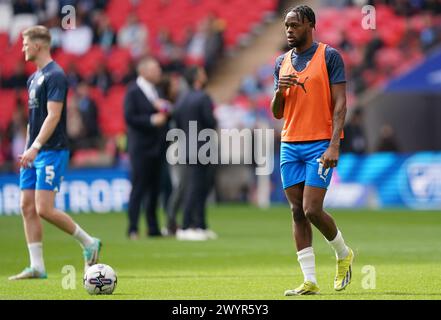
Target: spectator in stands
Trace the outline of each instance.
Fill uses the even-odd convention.
[[[218,19],[213,16],[209,16],[209,23],[210,25],[206,44],[205,61],[205,69],[209,75],[222,55],[224,48],[224,42],[223,33],[225,28],[225,24],[222,19]]]
[[[67,30],[64,32],[62,40],[62,47],[65,52],[77,55],[81,55],[86,53],[91,48],[93,37],[93,33],[91,28],[87,25],[83,23],[83,18],[78,15],[76,21],[76,28]]]
[[[375,55],[378,50],[384,46],[383,42],[380,37],[378,32],[375,28],[373,31],[374,33],[373,37],[366,45],[363,59],[364,63],[363,68],[369,68],[371,69],[375,67],[374,61]]]
[[[62,47],[62,41],[64,34],[62,29],[60,28],[61,24],[60,18],[58,16],[54,16],[47,21],[46,25],[48,28],[51,35],[51,49],[57,49]]]
[[[0,172],[11,172],[12,170],[12,161],[11,153],[10,142],[5,131],[4,133],[3,130],[0,126]]]
[[[24,62],[21,61],[16,64],[14,72],[8,79],[5,79],[3,85],[7,88],[18,89],[22,89],[27,87],[27,77],[25,71],[25,66]]]
[[[393,128],[390,124],[385,124],[381,127],[380,131],[380,135],[379,140],[376,147],[376,151],[381,152],[399,152],[399,148],[398,143],[396,139],[395,132]]]
[[[93,43],[99,45],[103,50],[108,51],[112,48],[112,46],[116,44],[116,33],[110,24],[109,18],[103,13],[100,12],[95,15],[94,20],[94,36]]]
[[[146,212],[148,236],[161,236],[160,230],[157,219],[157,204],[160,188],[160,182],[162,163],[162,157],[165,152],[165,138],[167,129],[168,113],[160,109],[160,100],[156,85],[160,83],[162,73],[159,63],[150,56],[141,60],[138,65],[138,79],[128,87],[124,102],[124,114],[128,131],[128,150],[131,166],[131,175],[132,189],[130,195],[128,213],[129,222],[128,237],[135,240],[139,238],[138,223],[141,206],[147,195],[148,199]]]
[[[192,153],[187,152],[186,156],[186,164],[181,167],[181,175],[176,189],[183,188],[184,200],[184,216],[182,228],[176,232],[176,236],[178,240],[190,240],[201,241],[216,238],[216,234],[208,228],[206,220],[206,200],[212,186],[212,172],[210,164],[203,164],[199,162],[198,156],[198,152]],[[176,104],[176,109],[173,115],[177,128],[184,130],[186,139],[185,144],[188,150],[189,143],[190,121],[197,121],[197,133],[205,129],[215,129],[217,125],[213,112],[213,103],[210,97],[204,90],[207,80],[207,76],[203,67],[192,67],[186,72],[185,77],[189,85],[190,89]],[[197,150],[204,144],[201,140],[197,146]],[[172,217],[169,217],[169,225],[173,222]]]
[[[172,48],[169,58],[171,59],[166,63],[164,65],[164,71],[170,73],[176,73],[183,74],[184,71],[186,67],[184,60],[185,58],[185,52],[183,48],[176,45]]]
[[[135,81],[137,77],[137,65],[135,61],[134,60],[130,60],[129,62],[128,69],[125,75],[122,77],[121,82],[126,85],[133,81]]]
[[[89,82],[89,84],[100,89],[105,95],[109,89],[113,84],[113,80],[111,74],[107,68],[104,62],[98,62],[98,65],[96,70],[94,74],[90,77]]]
[[[175,44],[172,40],[170,32],[168,29],[162,28],[161,31],[160,29],[156,38],[156,45],[158,53],[158,57],[162,63],[167,63],[169,62],[171,58],[172,52],[175,46]]]
[[[210,30],[211,27],[210,20],[204,19],[199,22],[197,26],[197,31],[193,35],[188,44],[187,49],[187,56],[189,60],[193,63],[199,64],[204,62],[206,57],[206,48]]]
[[[27,0],[17,0],[13,2],[13,11],[14,15],[25,14],[33,14],[34,12],[33,7],[31,2]]]
[[[223,52],[224,42],[223,37],[224,23],[220,20],[211,15],[209,15],[199,22],[196,33],[187,36],[189,37],[187,44],[187,57],[192,64],[204,65],[206,72],[211,72],[217,61]]]
[[[126,24],[120,29],[118,33],[117,38],[118,45],[125,48],[129,48],[133,57],[137,58],[142,56],[149,52],[148,43],[148,32],[147,28],[143,24],[139,22],[138,17],[133,13],[128,15]]]
[[[27,108],[25,103],[19,98],[17,97],[16,108],[11,121],[8,127],[8,133],[9,139],[11,143],[11,154],[13,162],[14,169],[18,169],[19,161],[18,156],[23,153],[26,147],[27,121]]]
[[[359,154],[363,154],[366,152],[367,144],[366,137],[362,126],[363,120],[363,112],[361,108],[356,108],[353,113],[348,124],[344,128],[344,138],[341,144],[341,152],[354,153]]]
[[[74,62],[70,62],[67,67],[67,68],[66,72],[65,72],[68,83],[69,88],[76,89],[79,83],[83,81],[83,78],[78,71],[78,70],[75,63]]]
[[[97,106],[95,102],[91,97],[89,91],[89,87],[87,83],[83,82],[79,84],[77,90],[78,102],[78,106],[85,128],[87,137],[91,140],[96,140],[100,139],[100,133],[98,121],[98,115]],[[98,144],[95,142],[91,142],[91,144]]]
[[[95,102],[90,96],[88,84],[82,81],[78,86],[75,96],[71,100],[69,107],[69,111],[68,132],[70,140],[72,154],[81,149],[96,149],[101,147],[102,140],[99,128],[97,106]]]
[[[32,3],[33,11],[37,16],[40,25],[41,24],[46,23],[48,20],[56,16],[59,10],[58,9],[58,1],[56,0],[32,0],[31,3]]]
[[[85,127],[83,122],[81,116],[78,105],[78,97],[74,95],[74,96],[70,97],[68,101],[67,110],[67,133],[69,141],[70,149],[71,153],[71,157],[73,157],[78,149],[81,148],[77,145],[84,139],[85,133]]]
[[[422,50],[425,52],[431,49],[436,44],[438,39],[437,40],[438,35],[437,34],[436,29],[433,25],[432,18],[430,14],[425,15],[425,26],[420,35],[420,39]]]

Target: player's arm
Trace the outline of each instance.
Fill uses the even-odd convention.
[[[43,124],[39,133],[35,140],[39,142],[43,146],[49,139],[51,137],[61,118],[63,107],[63,102],[55,101],[48,101],[47,108],[48,114]]]
[[[47,108],[48,114],[44,121],[40,131],[34,142],[30,148],[24,152],[24,153],[20,158],[20,164],[22,167],[26,167],[35,160],[39,150],[49,139],[52,135],[56,127],[60,120],[63,108],[63,102],[55,101],[48,101]]]
[[[331,93],[332,105],[334,106],[333,117],[333,128],[332,137],[328,148],[322,157],[323,163],[325,168],[331,167],[336,167],[338,162],[339,155],[340,139],[343,129],[345,121],[346,111],[346,83],[340,83],[331,85]]]
[[[284,109],[285,101],[285,93],[288,88],[296,84],[298,78],[294,73],[289,75],[285,75],[280,77],[277,82],[277,89],[274,94],[271,104],[272,113],[277,120],[283,118]]]

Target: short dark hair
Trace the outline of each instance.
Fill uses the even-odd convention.
[[[309,6],[305,5],[297,5],[299,6],[292,7],[288,10],[286,14],[293,12],[297,14],[300,20],[304,23],[304,19],[305,17],[312,23],[312,27],[315,28],[316,20],[314,11]]]
[[[196,80],[198,72],[201,67],[199,66],[191,66],[187,68],[184,73],[184,77],[190,87],[194,87],[193,86]]]

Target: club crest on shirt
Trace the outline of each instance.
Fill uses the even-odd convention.
[[[44,79],[44,75],[43,75],[37,80],[37,84],[40,85],[43,83]]]

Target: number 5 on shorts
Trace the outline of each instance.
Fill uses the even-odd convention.
[[[46,166],[45,169],[46,176],[45,181],[48,184],[52,186],[53,180],[55,177],[54,166]]]

